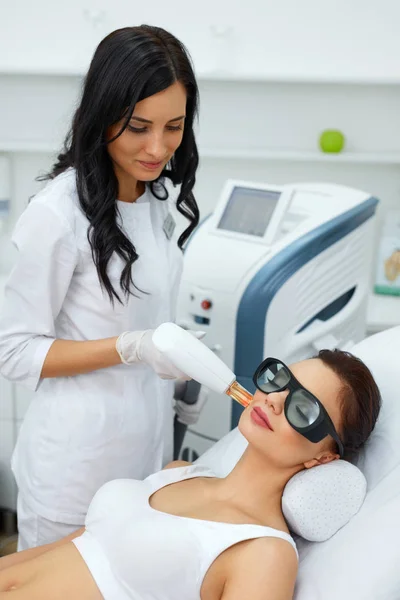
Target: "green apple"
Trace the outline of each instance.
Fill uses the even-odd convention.
[[[320,147],[323,152],[330,153],[339,153],[343,149],[345,141],[344,135],[338,130],[326,130],[321,133],[319,141]]]

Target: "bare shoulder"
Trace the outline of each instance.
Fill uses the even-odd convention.
[[[287,540],[271,537],[265,537],[238,544],[229,563],[226,580],[221,600],[239,600],[249,596],[254,600],[264,600],[268,589],[268,600],[292,600],[298,567],[297,555],[293,547]]]
[[[189,461],[176,460],[167,464],[163,469],[163,470],[181,467],[188,466],[189,466],[193,463],[187,462]]]
[[[238,551],[236,559],[242,564],[253,564],[258,568],[261,564],[269,569],[269,565],[273,565],[274,571],[277,565],[285,564],[284,570],[287,574],[288,569],[292,569],[297,574],[298,561],[296,551],[290,542],[285,539],[277,537],[262,537],[238,545]],[[266,565],[267,560],[268,566]]]

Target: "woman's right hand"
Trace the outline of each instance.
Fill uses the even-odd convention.
[[[121,334],[118,338],[116,344],[116,348],[122,363],[130,365],[137,363],[142,363],[146,364],[152,368],[161,379],[174,379],[189,380],[190,377],[175,367],[173,363],[167,358],[157,349],[152,340],[153,330],[146,330],[144,331],[128,331]],[[201,332],[191,332],[198,337],[204,336]]]

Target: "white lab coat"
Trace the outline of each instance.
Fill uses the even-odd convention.
[[[50,520],[73,524],[82,522],[93,495],[106,482],[115,478],[142,478],[161,468],[163,462],[172,458],[173,411],[172,406],[173,384],[160,378],[146,365],[119,365],[82,375],[40,380],[41,369],[48,350],[55,339],[92,340],[115,336],[126,330],[153,329],[163,322],[173,320],[182,265],[182,254],[176,243],[176,234],[169,240],[163,230],[164,221],[174,205],[175,191],[167,202],[156,199],[149,190],[133,204],[117,201],[123,229],[135,245],[139,258],[133,265],[133,280],[140,290],[123,305],[115,302],[114,307],[100,285],[87,237],[88,221],[79,208],[74,169],[70,169],[49,183],[30,203],[18,222],[12,239],[19,251],[19,257],[6,285],[4,306],[0,313],[0,373],[10,380],[24,384],[36,392],[24,420],[13,457],[12,465],[20,492],[28,505],[40,515]],[[109,265],[109,276],[118,291],[122,265],[120,258],[114,255]]]

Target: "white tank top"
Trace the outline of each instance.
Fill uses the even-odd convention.
[[[295,543],[289,534],[273,528],[252,524],[230,524],[176,516],[156,510],[150,506],[150,497],[159,489],[173,483],[196,477],[216,477],[209,468],[201,464],[159,471],[143,481],[131,480],[114,480],[104,485],[96,494],[89,508],[86,520],[86,531],[74,543],[88,567],[105,600],[199,600],[202,582],[208,570],[217,557],[228,548],[242,541],[263,537],[274,537],[286,540],[296,549]]]

